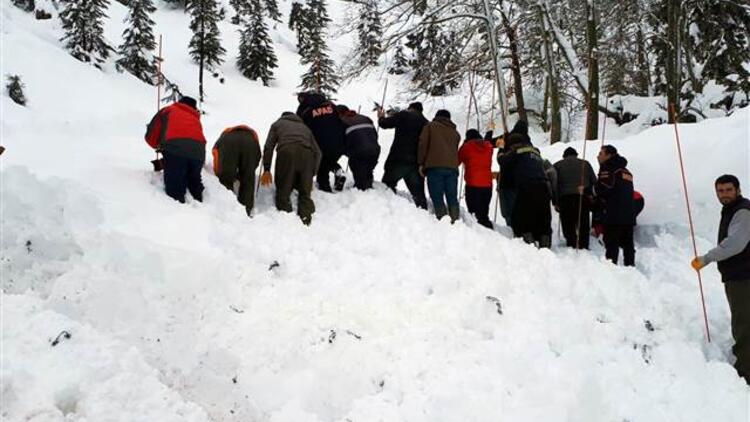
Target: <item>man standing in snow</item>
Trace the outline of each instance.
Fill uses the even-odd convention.
[[[293,212],[290,196],[293,189],[298,191],[298,208],[297,212],[304,224],[309,225],[315,210],[314,203],[311,198],[313,178],[321,162],[321,152],[311,131],[298,116],[290,112],[284,112],[280,118],[271,126],[264,147],[263,160],[264,172],[261,178],[261,182],[265,187],[274,182],[270,172],[274,148],[278,151],[275,168],[276,188],[275,202],[278,210],[288,212]]]
[[[635,250],[633,238],[633,231],[636,219],[634,199],[633,176],[627,168],[627,160],[618,154],[617,149],[611,145],[605,145],[601,149],[597,157],[600,164],[598,179],[594,187],[594,192],[603,210],[602,220],[604,228],[604,240],[607,258],[617,265],[619,249],[623,249],[624,266],[635,266]]]
[[[578,153],[573,147],[567,147],[563,154],[563,159],[554,164],[557,174],[558,209],[562,226],[562,230],[568,247],[589,249],[590,211],[590,205],[592,188],[596,181],[596,176],[590,163],[578,158]]]
[[[456,125],[452,122],[450,113],[446,110],[438,110],[432,122],[428,123],[422,130],[419,140],[419,146],[417,160],[419,167],[420,175],[426,176],[429,193],[433,203],[436,217],[440,219],[448,213],[453,224],[460,216],[457,187],[458,179],[458,148],[460,140],[460,135],[456,130]]]
[[[525,242],[531,244],[538,242],[539,248],[549,248],[551,244],[551,212],[550,207],[551,193],[547,174],[545,170],[544,161],[538,149],[533,146],[528,135],[521,130],[517,131],[513,130],[505,141],[505,146],[508,152],[498,158],[501,170],[500,175],[501,189],[512,189],[516,194],[511,216],[511,223],[515,237],[522,237]]]
[[[255,187],[255,170],[260,162],[261,156],[258,135],[254,130],[244,124],[225,129],[215,144],[212,150],[214,172],[219,179],[220,183],[228,189],[233,191],[235,181],[239,181],[238,201],[245,206],[248,217],[254,205]]]
[[[423,106],[419,101],[409,105],[408,109],[387,116],[382,108],[378,108],[378,126],[384,129],[395,128],[394,139],[384,166],[384,173],[382,182],[394,192],[399,181],[403,179],[409,191],[416,206],[420,208],[426,209],[427,205],[424,187],[424,178],[419,172],[417,162],[417,154],[420,134],[428,121],[423,115]]]
[[[349,166],[353,174],[355,187],[360,190],[366,190],[372,188],[374,178],[373,173],[380,154],[380,147],[378,143],[378,134],[372,121],[370,118],[355,112],[344,105],[338,105],[336,108],[345,127],[345,154],[349,159]]]
[[[465,166],[464,178],[466,184],[465,199],[468,211],[474,215],[480,225],[492,229],[493,225],[489,218],[489,208],[492,196],[492,183],[493,179],[491,170],[493,147],[492,140],[483,138],[476,129],[469,129],[466,134],[466,139],[458,151],[459,162]]]
[[[312,92],[298,94],[299,106],[297,110],[297,114],[311,130],[322,153],[322,157],[316,178],[319,189],[326,192],[333,192],[330,185],[330,173],[333,172],[335,181],[334,186],[337,191],[343,190],[346,178],[338,161],[344,153],[345,143],[345,138],[344,126],[336,111],[334,104],[319,93]]]
[[[196,100],[190,97],[183,96],[178,102],[164,108],[153,117],[147,127],[145,138],[146,142],[158,152],[162,152],[164,159],[164,182],[167,195],[180,202],[184,203],[187,190],[196,201],[202,201],[202,193],[204,188],[201,178],[201,171],[205,158],[205,148],[206,142],[203,132]]]
[[[737,359],[735,365],[738,374],[750,384],[750,200],[741,196],[739,179],[732,175],[722,175],[715,181],[715,188],[718,199],[723,206],[718,234],[719,245],[702,256],[696,257],[692,262],[693,268],[699,271],[711,262],[716,262],[721,275],[730,309],[732,334],[735,341],[733,352]]]

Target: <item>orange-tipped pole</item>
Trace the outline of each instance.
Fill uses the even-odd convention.
[[[679,161],[682,180],[691,237],[694,254],[694,258],[698,258],[698,253],[694,230],[689,198],[684,167],[681,149],[681,144],[679,136],[677,118],[675,114],[675,109],[673,104],[669,104],[669,111],[672,115],[674,123],[675,137]],[[696,271],[698,280],[703,314],[707,341],[709,343],[711,342],[710,331],[709,327],[704,294],[701,274],[700,271]]]

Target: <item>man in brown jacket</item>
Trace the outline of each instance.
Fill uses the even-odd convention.
[[[457,188],[458,178],[458,148],[460,140],[460,135],[456,130],[456,126],[450,119],[450,113],[446,110],[438,110],[432,122],[428,123],[423,129],[420,136],[418,154],[418,161],[420,173],[427,178],[428,191],[434,206],[436,216],[439,220],[448,213],[453,224],[459,217],[460,213]]]
[[[263,163],[265,170],[261,178],[261,183],[265,186],[270,185],[273,180],[270,171],[274,148],[278,149],[275,169],[276,187],[275,201],[277,209],[281,211],[292,212],[290,197],[292,190],[298,190],[298,208],[297,213],[304,224],[309,225],[315,210],[314,203],[311,198],[313,180],[321,161],[321,152],[310,129],[306,126],[300,117],[290,112],[284,112],[281,117],[271,126],[264,146]]]
[[[261,153],[257,133],[245,124],[225,129],[212,149],[214,174],[219,178],[220,183],[228,189],[233,191],[235,182],[239,180],[238,201],[245,206],[247,215],[250,216],[254,205],[255,187],[255,171],[259,164],[261,157]]]

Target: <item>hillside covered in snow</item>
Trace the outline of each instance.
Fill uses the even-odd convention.
[[[557,237],[551,250],[539,250],[509,236],[500,219],[494,232],[479,226],[465,210],[455,226],[413,206],[406,193],[395,195],[380,184],[368,192],[312,193],[317,209],[311,227],[273,207],[273,188],[261,187],[252,219],[212,174],[210,158],[203,171],[205,202],[176,203],[164,194],[161,175],[150,170],[153,153],[142,140],[146,124],[156,110],[156,89],[106,63],[101,70],[73,59],[60,45],[61,28],[56,20],[40,21],[3,1],[2,10],[3,73],[22,74],[28,103],[24,108],[2,95],[0,197],[2,231],[0,416],[7,421],[225,421],[311,422],[424,421],[588,421],[595,422],[704,421],[743,422],[750,420],[750,389],[732,368],[729,310],[715,265],[702,272],[712,343],[706,343],[696,275],[689,265],[692,253],[672,125],[608,127],[608,140],[626,157],[647,205],[638,222],[636,268],[617,267],[605,260],[600,245],[581,253],[564,248]],[[720,210],[712,185],[718,174],[733,173],[750,189],[750,110],[746,107],[727,116],[679,126],[700,252],[714,245]],[[282,23],[271,31],[279,62],[277,78],[269,87],[243,78],[231,59],[220,68],[224,82],[208,77],[203,126],[210,147],[225,127],[248,123],[264,139],[269,126],[283,111],[295,109],[300,66],[293,33]],[[190,37],[186,13],[161,6],[153,17],[164,36],[164,73],[191,95],[197,71],[185,48]],[[341,86],[337,100],[370,115],[373,101],[380,101],[386,75],[372,71]],[[425,99],[428,118],[439,108],[451,109],[462,131],[467,99],[459,94]],[[126,7],[112,1],[105,31],[112,41],[121,34]],[[407,78],[391,77],[388,105],[412,99]],[[542,153],[554,163],[567,145],[583,151],[583,141],[545,146]],[[227,49],[235,52],[239,36],[228,20],[220,26]],[[332,39],[333,56],[346,57],[351,41],[343,35]],[[375,174],[378,181],[393,132],[380,130],[383,154]],[[329,2],[334,23],[347,17],[345,2]],[[586,156],[593,161],[601,141],[589,141]],[[531,134],[536,144],[545,145],[541,135]],[[286,15],[291,3],[279,2]]]

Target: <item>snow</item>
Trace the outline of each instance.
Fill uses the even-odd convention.
[[[2,96],[2,209],[2,349],[0,383],[2,418],[9,421],[446,421],[747,421],[748,388],[731,367],[729,313],[715,266],[706,270],[703,277],[713,342],[705,343],[695,274],[687,264],[692,257],[671,125],[619,134],[610,122],[608,139],[626,156],[647,204],[639,223],[637,269],[617,267],[605,262],[600,248],[581,254],[559,247],[543,252],[476,225],[467,215],[455,225],[439,221],[380,186],[366,194],[349,189],[335,195],[313,192],[317,210],[310,228],[302,225],[296,216],[275,211],[270,188],[261,188],[254,218],[249,220],[235,198],[219,184],[205,163],[206,202],[179,204],[164,196],[161,178],[150,170],[151,153],[141,140],[145,125],[155,109],[155,92],[131,76],[78,63],[60,48],[58,21],[37,21],[4,2],[2,6],[3,72],[21,73],[30,105],[24,109]],[[220,69],[227,82],[209,79],[203,124],[210,144],[225,126],[249,122],[261,135],[283,110],[295,108],[294,93],[302,68],[294,51],[294,35],[281,23],[272,33],[282,71],[270,89],[240,77],[230,58],[237,47],[236,28],[224,23],[221,28],[229,61]],[[750,112],[745,108],[730,116],[679,126],[700,250],[712,246],[720,208],[712,193],[714,177],[727,171],[748,182]],[[187,56],[187,16],[181,11],[160,9],[154,17],[165,36],[165,73],[188,93],[197,72]],[[352,82],[339,93],[340,101],[368,112],[372,100],[379,101],[384,80],[372,73]],[[454,120],[464,123],[466,100],[456,96],[425,101],[429,116],[440,106],[454,110]],[[106,30],[110,40],[119,40],[125,8],[113,1]],[[393,77],[388,103],[408,101],[405,81]],[[542,152],[552,160],[559,158],[565,145],[553,145]],[[331,49],[342,56],[347,45],[342,36]],[[64,329],[72,335],[53,347],[51,343]],[[333,2],[332,18],[343,15],[344,6]],[[393,131],[381,131],[386,151]],[[587,156],[595,154],[598,143],[587,144]]]

